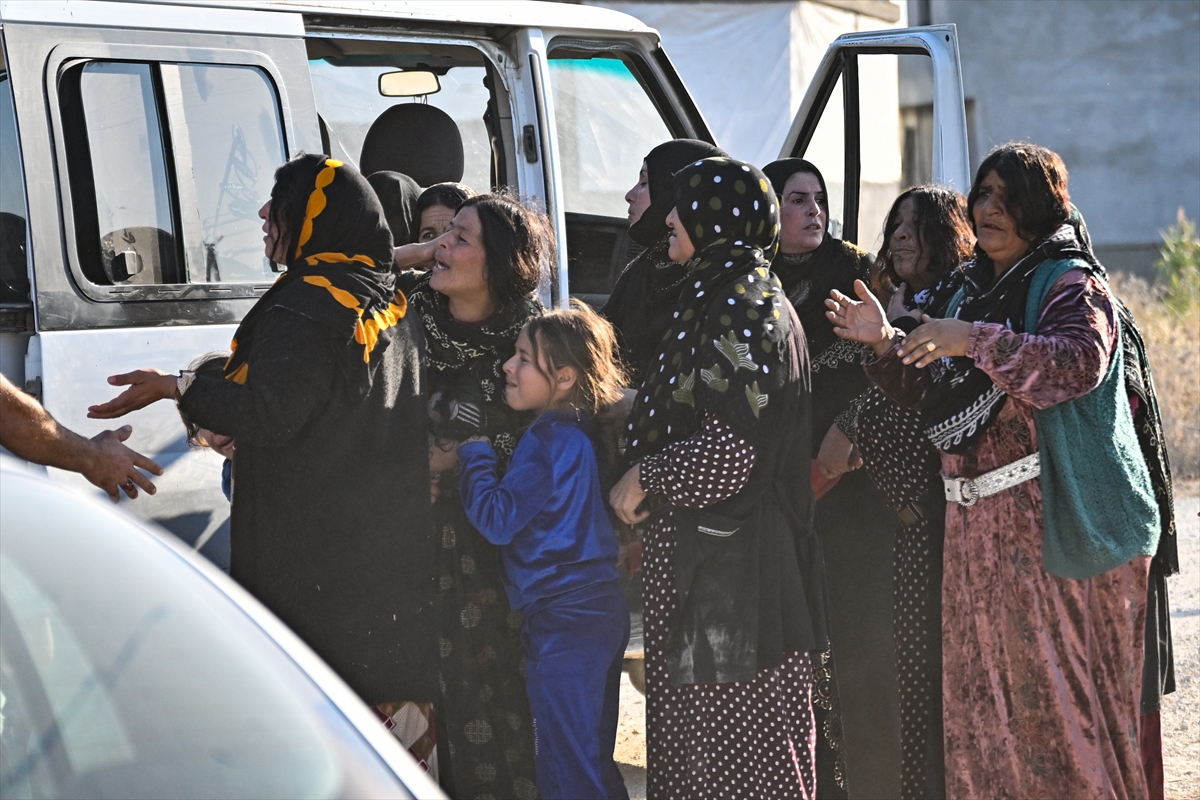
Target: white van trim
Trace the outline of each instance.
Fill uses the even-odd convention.
[[[175,30],[301,37],[305,32],[300,14],[212,7],[175,8],[138,2],[97,2],[93,0],[0,0],[0,21],[99,27]]]

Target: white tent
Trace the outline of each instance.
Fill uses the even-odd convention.
[[[905,4],[876,0],[872,2],[797,0],[786,2],[632,2],[621,0],[585,0],[586,4],[606,7],[635,16],[661,33],[663,45],[713,131],[718,143],[735,157],[761,166],[776,159],[811,79],[830,42],[843,33],[906,26]],[[862,131],[863,208],[860,226],[864,232],[881,229],[882,218],[900,186],[902,134],[899,115],[898,80],[895,57],[878,57],[878,62],[862,64],[864,123]],[[830,178],[831,205],[840,204],[841,186],[837,179],[842,158],[840,135],[820,128],[807,154]],[[869,233],[862,243],[869,248],[875,243]],[[840,108],[841,98],[836,96],[830,102]]]

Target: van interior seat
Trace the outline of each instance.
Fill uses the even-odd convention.
[[[400,103],[386,110],[373,122],[364,140],[359,163],[359,171],[365,175],[380,171],[400,172],[411,177],[424,188],[442,182],[461,182],[464,172],[464,148],[461,134],[456,124],[448,114],[435,106],[422,103]]]

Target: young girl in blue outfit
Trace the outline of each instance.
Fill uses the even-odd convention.
[[[592,437],[592,414],[620,397],[621,371],[615,361],[616,344],[612,326],[584,305],[531,319],[519,336],[515,354],[504,366],[507,402],[514,410],[542,412],[523,435],[502,478],[497,472],[497,458],[486,438],[474,437],[460,445],[461,492],[470,522],[499,550],[510,605],[524,614],[522,640],[527,662],[527,691],[534,720],[537,784],[544,799],[629,798],[614,758],[622,659],[629,635],[629,613],[617,581],[618,543],[601,493],[600,470]]]

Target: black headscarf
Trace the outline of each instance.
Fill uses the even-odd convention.
[[[468,198],[475,197],[475,192],[464,184],[453,182],[445,182],[432,185],[421,192],[416,202],[414,213],[413,241],[419,236],[421,215],[426,209],[439,204],[456,212]]]
[[[614,327],[632,387],[637,387],[667,328],[679,297],[680,288],[687,276],[687,266],[672,262],[667,255],[667,231],[665,220],[674,204],[673,173],[698,159],[727,155],[716,146],[697,140],[681,139],[667,142],[655,147],[646,157],[650,205],[628,231],[631,239],[647,248],[637,255],[626,267],[601,311]]]
[[[807,160],[799,158],[787,158],[777,160],[766,165],[762,170],[770,182],[777,197],[782,197],[787,180],[793,175],[799,173],[812,174],[816,176],[820,184],[822,192],[827,192],[827,186],[822,174],[816,166]]]
[[[770,354],[788,331],[786,308],[778,281],[769,272],[769,259],[774,253],[779,227],[778,206],[766,178],[756,168],[727,158],[708,158],[685,167],[675,175],[677,213],[697,252],[670,326],[649,369],[630,415],[627,456],[633,463],[697,432],[702,421],[700,407],[716,411],[740,436],[757,445],[762,438],[757,421],[779,377],[760,370],[761,354]],[[724,304],[719,313],[711,304]]]
[[[778,277],[804,328],[815,371],[820,371],[828,360],[831,366],[848,359],[856,360],[859,347],[853,343],[837,337],[825,316],[825,302],[833,288],[853,296],[854,279],[867,279],[871,261],[864,252],[831,236],[826,229],[820,244],[814,251],[802,254],[778,253],[772,263],[772,270]],[[763,168],[782,206],[784,188],[789,178],[798,173],[814,174],[823,192],[827,192],[826,183],[819,169],[809,161],[797,157],[772,162]],[[840,351],[836,358],[821,358],[831,346]]]
[[[324,155],[304,155],[281,168],[301,170],[303,186],[309,187],[303,220],[284,221],[299,228],[298,235],[284,237],[296,243],[287,270],[247,313],[230,344],[233,353],[225,367],[225,378],[240,384],[247,380],[249,366],[246,355],[262,317],[273,308],[285,308],[332,328],[344,345],[343,368],[350,386],[363,395],[369,388],[385,342],[377,348],[380,333],[397,324],[407,313],[407,299],[395,289],[391,236],[380,202],[367,180],[351,167]]]
[[[422,191],[420,187],[414,179],[402,173],[390,171],[378,171],[368,176],[367,180],[375,191],[384,210],[387,223],[392,234],[393,244],[397,246],[415,242],[417,238],[419,219],[417,204]]]
[[[728,154],[713,144],[693,139],[675,139],[656,146],[645,156],[650,204],[638,220],[629,227],[629,234],[631,239],[644,247],[651,247],[666,237],[668,233],[665,221],[675,203],[673,180],[674,173],[691,162],[712,157],[727,157]]]

